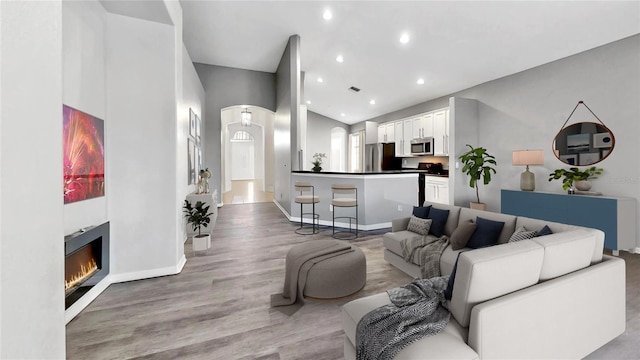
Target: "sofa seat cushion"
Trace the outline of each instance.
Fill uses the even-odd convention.
[[[384,234],[383,239],[383,244],[386,249],[396,254],[401,257],[403,257],[402,246],[401,244],[403,239],[410,239],[416,236],[422,236],[416,233],[406,230],[401,231],[393,232]],[[416,251],[413,256],[412,263],[416,265],[420,265],[420,251]]]
[[[442,332],[437,335],[423,338],[405,347],[393,360],[424,359],[478,359],[477,353],[466,344],[468,334],[468,330],[462,327],[452,318]],[[391,303],[389,298],[386,292],[351,301],[343,306],[342,311],[342,319],[345,335],[351,344],[355,345],[356,328],[359,321],[363,317],[369,312],[381,306],[386,305]]]
[[[579,229],[580,230],[567,231],[560,233],[534,238],[533,241],[541,245],[544,249],[544,259],[540,276],[540,280],[544,281],[570,273],[584,268],[590,265],[595,245],[596,247],[595,235],[585,230]]]

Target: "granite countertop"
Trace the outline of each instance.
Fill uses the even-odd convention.
[[[292,173],[307,174],[316,174],[339,175],[374,175],[397,174],[425,174],[429,176],[442,177],[448,178],[448,174],[430,174],[425,170],[411,169],[404,169],[400,170],[390,170],[378,171],[356,172],[341,172],[327,171],[315,172],[306,170],[302,171],[292,171]]]

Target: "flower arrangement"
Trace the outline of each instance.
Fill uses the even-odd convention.
[[[322,167],[321,167],[323,159],[326,158],[326,154],[324,153],[316,153],[313,155],[314,161],[312,162],[313,166],[312,170],[315,172],[320,172],[322,169]]]

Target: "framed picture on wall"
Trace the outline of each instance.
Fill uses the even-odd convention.
[[[188,185],[196,184],[196,147],[194,142],[192,139],[188,139]]]
[[[201,121],[199,117],[200,116],[195,115],[195,133],[196,145],[200,146],[201,142]]]
[[[570,155],[560,155],[560,160],[570,165],[577,165],[578,160],[578,156],[577,154],[574,154]]]
[[[610,149],[603,149],[602,152],[602,157],[603,159],[608,156],[611,151]]]
[[[600,159],[600,154],[601,153],[598,152],[594,153],[583,153],[579,154],[579,164],[577,165],[590,165],[595,163],[599,161]]]
[[[196,115],[192,109],[190,107],[189,110],[189,135],[194,138],[196,137]]]

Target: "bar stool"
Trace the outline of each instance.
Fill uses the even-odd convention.
[[[295,230],[295,233],[302,235],[308,235],[317,234],[319,231],[319,214],[316,213],[315,208],[315,204],[319,202],[319,196],[315,195],[314,187],[309,182],[297,181],[295,183],[295,191],[299,191],[301,194],[295,197],[295,202],[300,204],[300,227]],[[311,215],[312,223],[311,232],[307,231],[308,227],[303,227],[303,219],[304,215]],[[312,204],[312,213],[303,213],[303,204]],[[304,195],[305,192],[311,192],[311,195]]]
[[[332,184],[332,201],[331,203],[333,207],[333,237],[337,239],[348,240],[354,239],[358,237],[358,212],[357,189],[355,185],[351,184]],[[349,218],[349,231],[340,231],[336,232],[335,225],[335,219],[346,219]],[[346,208],[348,207],[355,207],[355,216],[336,216],[336,208]],[[336,194],[347,195],[355,194],[355,197],[336,197]],[[355,233],[353,232],[352,225],[352,220],[355,220]],[[349,234],[345,236],[340,234]]]

